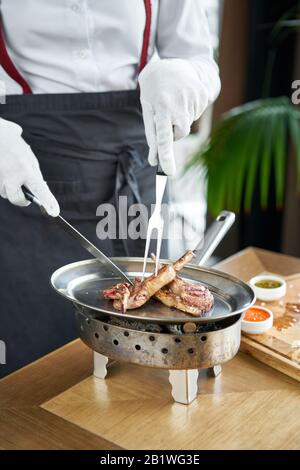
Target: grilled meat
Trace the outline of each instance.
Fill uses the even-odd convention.
[[[194,256],[192,251],[188,251],[177,261],[169,265],[161,266],[156,277],[154,274],[142,281],[137,278],[132,286],[128,283],[120,283],[104,291],[103,294],[105,298],[113,300],[114,308],[125,313],[127,309],[135,309],[140,307],[148,301],[152,296],[168,307],[174,307],[191,315],[198,316],[206,312],[212,308],[214,300],[212,295],[206,287],[198,284],[193,284],[183,280],[177,274],[192,258]]]
[[[172,264],[161,266],[156,277],[155,274],[148,277],[143,281],[136,279],[133,285],[126,283],[121,283],[103,291],[104,298],[114,300],[113,304],[115,309],[120,310],[124,313],[128,309],[135,309],[140,307],[144,304],[157,292],[164,286],[168,284],[176,278],[176,271],[179,271],[187,263],[191,260],[194,255],[192,251],[189,251],[178,260]]]
[[[195,316],[199,316],[211,309],[214,303],[214,298],[208,288],[200,284],[193,284],[183,280],[178,276],[176,276],[175,280],[158,291],[154,296],[154,297],[168,307],[172,307]]]
[[[178,272],[179,271],[188,263],[192,260],[195,255],[194,255],[193,251],[189,250],[183,255],[183,256],[173,263],[174,270]],[[155,259],[154,255],[152,255],[153,259]]]
[[[135,279],[134,284],[130,285],[130,283],[118,284],[109,289],[104,290],[103,294],[105,298],[114,300],[113,304],[115,309],[120,310],[124,313],[128,309],[135,309],[140,307],[148,301],[159,289],[173,280],[176,276],[176,272],[173,267],[173,265],[162,266],[156,277],[154,274],[142,281],[139,279]]]
[[[128,283],[120,283],[115,285],[110,288],[104,290],[103,293],[104,298],[114,300],[114,307],[122,311],[122,313],[125,313],[128,307],[128,300],[132,294],[136,286],[135,282],[133,286]]]

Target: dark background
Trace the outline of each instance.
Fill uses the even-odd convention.
[[[249,19],[248,44],[248,78],[246,82],[246,102],[261,98],[262,88],[268,56],[270,32],[275,22],[290,8],[297,4],[298,0],[281,1],[251,0],[251,5]],[[281,211],[276,210],[274,194],[274,181],[271,181],[271,188],[268,210],[261,210],[259,206],[259,188],[256,189],[256,196],[253,202],[251,215],[242,215],[240,226],[240,244],[241,248],[252,245],[276,251],[281,251],[282,241],[283,207]],[[279,47],[272,79],[272,88],[269,96],[275,97],[285,95],[290,97],[294,70],[296,34],[289,34]]]
[[[222,91],[215,107],[215,120],[219,119],[222,114],[231,108],[247,102],[262,98],[263,84],[268,61],[268,53],[270,49],[269,38],[275,23],[290,9],[298,5],[300,0],[224,0],[224,10],[223,14],[220,50],[220,64],[222,83]],[[299,208],[299,196],[294,179],[295,168],[290,168],[294,163],[294,157],[290,148],[287,148],[286,189],[285,203],[281,209],[275,208],[274,187],[273,177],[270,186],[270,195],[267,209],[263,210],[259,207],[259,186],[257,182],[251,213],[240,212],[235,225],[230,234],[216,251],[217,256],[224,258],[248,246],[254,246],[300,257],[300,240],[299,221],[300,217]],[[295,76],[297,65],[299,61],[299,31],[287,34],[278,49],[272,79],[271,93],[263,97],[292,96],[292,82],[299,77]],[[209,216],[208,223],[212,220]]]

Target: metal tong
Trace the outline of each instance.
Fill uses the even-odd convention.
[[[153,231],[156,230],[157,232],[157,243],[156,247],[155,268],[155,275],[157,275],[159,266],[161,246],[164,225],[164,221],[161,210],[162,206],[162,201],[166,186],[167,180],[167,175],[163,171],[159,163],[158,165],[156,175],[156,202],[155,207],[153,213],[150,218],[148,223],[146,243],[144,255],[143,268],[143,273],[142,280],[144,280],[145,273],[151,238]]]

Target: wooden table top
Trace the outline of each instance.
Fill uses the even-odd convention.
[[[76,340],[21,369],[11,374],[0,381],[0,448],[5,449],[96,449],[111,450],[121,448],[115,444],[82,429],[48,412],[41,407],[43,403],[89,376],[92,372],[92,352],[80,340]]]
[[[224,365],[222,374],[215,379],[207,377],[205,370],[200,373],[198,398],[188,407],[172,402],[167,370],[147,369],[129,364],[113,363],[109,369],[108,379],[104,381],[92,377],[92,353],[80,340],[76,340],[0,381],[0,449],[97,449],[110,450],[123,448],[132,449],[182,449],[300,449],[300,400],[299,383],[242,353]]]

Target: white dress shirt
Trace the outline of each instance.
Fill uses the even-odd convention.
[[[143,0],[0,0],[0,4],[4,34],[8,52],[16,67],[35,93],[63,93],[98,92],[135,89],[137,85],[137,71],[141,53],[146,16]],[[214,61],[207,21],[203,6],[203,0],[152,0],[152,19],[150,44],[148,52],[149,61],[161,58],[183,58],[193,62],[207,90],[209,101],[213,101],[218,94],[220,85],[217,66]],[[20,86],[13,82],[0,66],[0,80],[4,80],[7,94],[17,94],[22,92]]]

